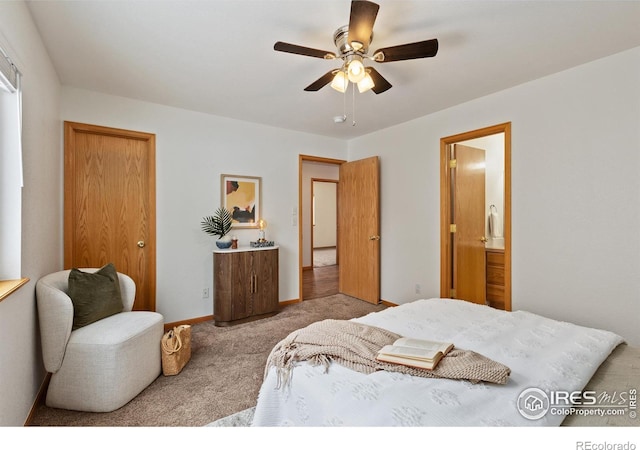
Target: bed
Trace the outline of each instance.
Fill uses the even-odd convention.
[[[544,400],[544,393],[582,391],[601,365],[624,340],[614,333],[554,320],[524,311],[506,312],[460,300],[446,299],[423,299],[367,315],[351,321],[384,329],[403,336],[440,341],[453,342],[457,348],[471,350],[509,367],[511,371],[507,383],[502,385],[482,382],[419,377],[382,370],[367,375],[332,362],[328,369],[305,361],[297,363],[291,371],[288,385],[283,386],[275,368],[267,368],[251,426],[559,426],[571,412],[565,408],[549,408],[555,405],[547,396],[546,413],[534,418],[534,412],[542,410],[526,402]]]

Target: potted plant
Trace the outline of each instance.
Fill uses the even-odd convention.
[[[201,223],[204,232],[211,235],[218,236],[218,239],[215,244],[222,249],[231,247],[231,239],[228,234],[232,226],[232,217],[230,212],[223,207],[219,207],[214,213],[214,215],[204,217]]]

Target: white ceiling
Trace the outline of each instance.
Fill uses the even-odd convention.
[[[440,50],[435,58],[372,64],[394,87],[382,94],[355,93],[355,127],[351,90],[346,97],[327,86],[317,92],[306,92],[302,89],[328,71],[339,66],[338,62],[273,51],[276,40],[334,52],[333,32],[349,22],[350,0],[312,0],[88,1],[27,1],[62,84],[196,111],[342,139],[349,139],[438,111],[451,106],[640,45],[640,1],[471,1],[381,0],[371,49],[437,38]],[[345,102],[348,120],[339,125],[332,118],[343,114]]]

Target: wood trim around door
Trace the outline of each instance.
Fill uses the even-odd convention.
[[[441,271],[441,277],[440,296],[444,298],[450,297],[449,292],[452,283],[451,276],[451,246],[448,237],[450,222],[451,200],[450,189],[451,181],[447,151],[449,145],[468,140],[475,139],[497,134],[504,133],[504,215],[503,219],[504,249],[504,296],[505,310],[512,311],[511,246],[512,239],[511,216],[511,122],[504,123],[443,138],[440,141],[440,203],[441,257],[440,261]]]

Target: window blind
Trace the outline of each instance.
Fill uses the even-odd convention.
[[[18,72],[17,68],[3,50],[0,47],[0,87],[10,92],[15,92],[18,88],[19,70]]]
[[[9,280],[21,278],[22,206],[22,191],[23,183],[22,160],[22,113],[21,74],[3,49],[0,47],[0,279]]]

